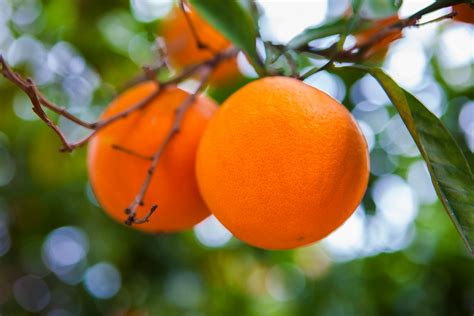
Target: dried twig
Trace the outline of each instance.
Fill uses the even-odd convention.
[[[143,68],[143,72],[138,76],[130,80],[123,85],[118,91],[123,91],[139,83],[143,82],[147,80],[152,80],[158,82],[157,76],[161,70],[170,68],[168,55],[162,39],[157,37],[155,41],[156,51],[157,56],[156,57],[156,61],[154,64],[145,66]]]
[[[192,76],[197,73],[201,69],[209,66],[214,67],[218,64],[223,61],[235,57],[239,51],[236,47],[232,47],[215,55],[211,58],[202,62],[197,64],[191,65],[185,68],[178,74],[172,78],[167,81],[161,82],[161,86],[164,86],[178,83]],[[129,83],[126,87],[132,86],[148,80],[146,75],[142,74],[129,82]],[[155,72],[158,71],[158,67],[150,67],[149,71]]]
[[[398,21],[393,24],[383,28],[380,31],[365,42],[356,45],[349,49],[346,53],[348,55],[359,56],[363,55],[366,51],[376,44],[388,37],[396,33],[398,33],[402,30],[407,27],[418,27],[423,26],[427,24],[453,18],[458,13],[454,12],[450,13],[426,22],[418,23],[419,18],[410,18],[402,19]]]
[[[62,108],[47,100],[30,79],[24,79],[10,68],[1,55],[0,56],[1,73],[7,79],[16,85],[25,92],[30,99],[33,105],[33,110],[38,116],[42,120],[58,135],[63,145],[60,151],[65,152],[70,152],[79,147],[83,146],[103,128],[117,121],[126,117],[134,112],[144,108],[160,93],[161,89],[166,86],[175,84],[193,75],[204,68],[214,67],[222,61],[236,56],[238,52],[234,47],[218,54],[202,63],[191,66],[185,69],[178,75],[166,81],[162,82],[155,92],[146,98],[125,110],[118,113],[108,118],[92,123],[86,122]],[[80,140],[75,142],[69,142],[59,128],[47,115],[42,108],[43,106],[64,117],[81,126],[93,131]],[[135,83],[138,83],[149,79],[145,76]]]
[[[133,202],[125,210],[125,212],[128,216],[124,223],[128,225],[136,224],[146,222],[156,208],[154,204],[148,213],[143,219],[136,219],[136,212],[138,207],[144,204],[143,200],[152,179],[157,164],[165,149],[176,133],[179,133],[182,121],[186,110],[191,106],[198,94],[204,87],[213,69],[212,67],[207,67],[202,69],[202,71],[199,85],[194,93],[190,94],[186,98],[176,110],[174,123],[158,149],[152,157],[152,161],[148,170],[147,175],[139,193],[136,196]]]
[[[32,104],[33,110],[41,120],[45,122],[58,136],[60,140],[65,148],[69,148],[69,144],[67,141],[65,136],[56,124],[54,124],[42,108],[40,100],[37,94],[37,90],[32,80],[28,78],[24,79],[19,75],[11,70],[11,69],[6,63],[3,57],[0,54],[0,64],[2,68],[1,71],[2,75],[14,83],[27,94]]]
[[[1,72],[3,76],[15,84],[26,93],[32,102],[34,106],[38,103],[43,106],[62,116],[63,116],[79,125],[89,129],[93,129],[94,125],[84,121],[70,113],[65,109],[58,106],[46,99],[44,95],[39,91],[34,83],[29,78],[27,79],[22,78],[19,74],[13,71],[8,65],[2,56],[0,54],[0,64],[2,67]]]
[[[130,226],[133,224],[141,224],[145,223],[149,221],[149,219],[155,211],[157,209],[158,205],[154,204],[155,205],[152,205],[148,213],[142,218],[136,218],[135,214],[133,215],[129,214],[131,213],[125,212],[130,215],[127,218],[124,222],[125,224]]]
[[[149,160],[152,161],[154,157],[150,156],[146,156],[130,149],[129,149],[117,144],[112,144],[112,148],[118,151],[120,151],[132,156],[134,156],[145,160]]]
[[[437,22],[448,19],[451,19],[458,15],[458,12],[454,11],[439,17],[422,23],[418,23],[415,25],[414,26],[418,27]]]
[[[127,109],[108,118],[92,123],[85,122],[62,108],[47,100],[30,79],[25,79],[11,69],[0,54],[1,74],[7,79],[16,85],[25,92],[32,102],[33,110],[59,137],[63,145],[61,151],[71,151],[85,144],[102,129],[115,122],[126,117],[134,112],[142,109],[151,103],[151,101],[159,95],[163,88],[169,85],[173,85],[192,76],[197,73],[201,73],[201,78],[199,86],[196,91],[183,101],[176,112],[175,122],[159,148],[152,157],[147,157],[117,145],[113,145],[114,148],[143,159],[151,160],[151,164],[144,182],[140,191],[132,203],[126,210],[128,216],[124,223],[128,225],[146,223],[158,207],[155,203],[143,218],[136,218],[136,211],[139,206],[143,206],[143,199],[146,193],[154,173],[155,168],[167,145],[171,140],[175,134],[179,133],[180,126],[186,110],[190,107],[197,95],[203,88],[207,82],[210,74],[220,62],[236,56],[239,50],[235,48],[231,48],[216,54],[211,58],[201,63],[189,67],[185,69],[178,75],[166,81],[159,83],[157,80],[157,89],[146,98]],[[81,126],[92,130],[92,132],[81,140],[73,143],[68,142],[65,136],[59,128],[47,115],[43,110],[42,106],[47,108]],[[147,69],[144,78],[137,81],[136,83],[150,79],[152,69]]]
[[[365,53],[376,44],[388,37],[396,33],[400,32],[407,27],[419,27],[429,23],[430,23],[452,18],[458,13],[453,12],[423,23],[418,23],[419,20],[426,14],[439,10],[439,9],[463,2],[462,0],[447,0],[436,2],[406,18],[400,20],[380,29],[377,33],[366,41],[361,43],[357,43],[352,47],[346,50],[335,51],[335,46],[332,46],[328,49],[319,50],[308,47],[304,47],[299,51],[317,54],[318,55],[329,59],[328,63],[319,68],[314,68],[299,76],[299,79],[303,80],[312,75],[331,66],[334,61],[341,62],[355,62],[359,61],[365,57]]]
[[[195,41],[198,49],[208,50],[210,52],[214,54],[215,54],[219,53],[210,46],[204,42],[203,42],[198,33],[190,16],[188,11],[187,11],[183,0],[179,0],[178,2],[181,10],[185,18],[186,22]]]

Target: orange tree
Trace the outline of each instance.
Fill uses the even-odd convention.
[[[443,123],[409,92],[402,88],[379,67],[390,44],[401,37],[403,29],[419,27],[453,17],[469,23],[473,5],[464,0],[439,0],[406,18],[395,15],[379,19],[364,19],[360,14],[363,1],[352,1],[351,12],[326,24],[308,28],[284,45],[265,40],[259,33],[258,22],[260,10],[253,1],[241,3],[212,0],[191,0],[178,4],[159,27],[164,44],[152,66],[145,66],[143,75],[130,79],[128,90],[119,95],[96,122],[89,122],[49,100],[33,81],[15,72],[0,55],[2,75],[24,92],[31,102],[34,112],[60,138],[62,152],[71,152],[89,143],[89,180],[102,207],[116,220],[141,230],[157,232],[188,229],[208,215],[210,211],[238,238],[252,245],[267,249],[292,248],[320,240],[340,226],[354,211],[361,200],[368,182],[368,153],[361,132],[348,112],[339,103],[317,89],[311,88],[301,82],[323,71],[336,74],[350,74],[356,78],[367,73],[378,82],[392,102],[426,163],[438,197],[471,255],[474,247],[474,181],[471,169],[462,151]],[[224,100],[222,107],[212,119],[214,103],[204,97],[203,93],[229,84],[236,92]],[[53,114],[91,131],[82,138],[71,142],[53,118]],[[241,53],[261,79],[240,88],[244,83],[237,69],[237,57]],[[419,22],[426,15],[449,7],[453,8],[451,12],[428,21]],[[328,47],[320,49],[312,43],[336,35],[337,39]],[[197,81],[194,91],[186,92],[178,85],[188,79]],[[197,155],[197,180],[194,174]]]
[[[231,67],[225,64],[232,60],[235,65],[236,53],[243,51],[261,77],[284,74],[302,80],[326,68],[334,72],[351,71],[365,72],[373,76],[387,93],[403,120],[428,166],[436,192],[470,252],[473,253],[474,235],[474,219],[473,215],[474,195],[473,176],[468,164],[457,144],[441,121],[408,92],[399,86],[379,68],[363,66],[364,61],[380,50],[386,50],[389,44],[401,36],[401,30],[408,27],[420,27],[419,20],[426,14],[464,2],[453,0],[438,1],[403,20],[393,17],[371,23],[360,19],[358,14],[362,1],[355,1],[352,8],[353,14],[329,25],[307,29],[284,46],[265,42],[266,58],[262,58],[257,50],[258,31],[251,14],[258,15],[258,7],[251,5],[252,12],[246,11],[240,4],[215,1],[195,1],[188,3],[180,2],[164,26],[164,37],[169,49],[169,58],[185,66],[181,74],[169,81],[174,84],[199,72],[207,72],[196,93],[205,85],[209,75],[214,81],[225,80],[221,75],[223,67]],[[113,146],[112,152],[130,143],[145,142],[145,133],[153,133],[150,127],[144,127],[144,134],[137,138],[130,135],[136,124],[151,124],[145,122],[141,123],[133,118],[135,112],[151,106],[167,90],[162,88],[163,83],[156,82],[155,92],[143,93],[141,97],[124,97],[128,100],[117,110],[110,109],[102,119],[94,123],[84,122],[64,109],[48,101],[31,80],[23,78],[11,70],[4,60],[0,57],[3,75],[22,89],[31,100],[34,112],[58,135],[63,144],[62,151],[69,152],[95,138],[101,139],[116,138],[99,147]],[[158,197],[162,194],[152,194],[157,200],[151,208],[144,200],[160,158],[168,145],[179,141],[173,139],[180,131],[179,124],[191,101],[184,99],[181,106],[177,105],[175,121],[167,135],[157,137],[162,140],[162,145],[156,144],[157,152],[150,155],[152,162],[141,189],[134,185],[129,186],[138,190],[130,208],[124,206],[125,224],[156,222],[168,212],[151,220],[151,215],[159,205]],[[125,183],[112,179],[114,173],[105,171],[107,163],[102,166],[95,161],[114,161],[113,157],[96,150],[98,141],[93,141],[90,173],[100,199],[105,205],[120,204],[117,200],[125,197],[113,192],[127,191],[124,196],[130,196],[130,192],[124,188]],[[51,110],[75,123],[93,130],[88,136],[76,142],[70,143],[62,132],[48,116],[44,108]],[[301,106],[301,101],[287,101],[285,96],[270,98],[273,93],[270,89],[281,90],[277,83],[273,88],[269,85],[268,96],[262,91],[261,100],[247,96],[240,97],[239,103],[253,102],[253,107],[263,106],[267,103],[282,103],[282,111],[294,111]],[[325,65],[302,71],[298,63],[300,55],[308,53],[327,59]],[[339,33],[339,40],[327,49],[313,49],[308,43],[322,37]],[[346,216],[320,237],[309,241],[319,239],[339,226],[355,209],[360,197],[348,206],[334,206],[329,212],[343,212]],[[275,224],[276,231],[261,231],[278,239],[278,228],[295,213],[286,207],[281,218]],[[205,180],[201,183],[214,183],[209,187],[200,188],[205,200],[208,195],[219,195],[217,179]],[[228,196],[225,203],[219,203],[214,206],[217,213],[239,203]],[[234,172],[225,168],[211,172],[202,172],[202,178],[213,177],[215,172],[226,178]],[[240,229],[251,235],[258,235],[255,227],[251,229],[250,224],[253,220],[249,218],[240,224]],[[146,68],[146,76],[140,80],[153,80],[164,65],[160,64],[156,69]],[[228,119],[216,133],[224,134],[231,121],[241,119],[241,114],[237,113]],[[328,168],[341,168],[345,173],[362,166],[347,166],[344,158],[339,165],[332,165]],[[228,149],[232,161],[241,162],[239,155],[245,148]],[[124,121],[131,121],[124,132],[114,131],[110,125],[120,124]],[[328,225],[323,221],[331,221],[329,214],[323,219],[322,214],[313,219],[313,225]],[[146,206],[151,209],[143,219],[136,219],[136,210]],[[354,32],[358,40],[349,48],[344,47],[345,39]],[[265,185],[265,176],[254,171],[250,175],[257,181],[252,185],[257,185],[260,177],[261,186]],[[312,209],[321,203],[329,203],[322,198],[311,202],[301,202]],[[276,160],[271,167],[277,178],[285,173],[276,169],[281,168]],[[270,216],[276,205],[264,204],[262,212]],[[344,144],[345,156],[360,148]],[[348,182],[340,193],[345,196],[353,189]],[[258,226],[265,226],[265,220],[257,213],[250,212],[246,217],[254,216],[263,220]],[[433,21],[454,17],[459,14],[454,11]],[[236,210],[231,216],[231,222],[244,215]],[[289,141],[294,147],[299,141],[282,138],[277,141],[284,143]],[[226,142],[232,142],[247,136],[235,134],[235,138],[228,138]],[[345,123],[339,123],[337,119],[331,122],[339,129],[344,128]],[[327,151],[338,143],[337,136],[333,143],[326,143]],[[136,173],[140,168],[133,166],[133,158],[127,162]],[[198,215],[203,207],[187,206],[183,209],[194,208]],[[275,65],[280,56],[285,57],[286,63]],[[235,171],[249,166],[234,163]],[[263,139],[255,146],[264,146],[265,135],[259,135]],[[123,181],[131,181],[138,174],[128,178],[122,174]],[[320,183],[319,175],[314,175],[312,183]],[[300,146],[307,146],[309,140],[302,138]],[[254,116],[247,119],[256,119],[255,125],[264,119]],[[351,66],[336,66],[342,62],[350,62]],[[164,227],[174,227],[168,218]],[[296,176],[294,186],[303,185]],[[129,155],[133,155],[131,148],[123,148]],[[223,189],[235,192],[235,187],[225,187]],[[227,76],[237,76],[237,72],[228,72]],[[306,238],[299,235],[296,229],[294,238]],[[293,150],[289,149],[282,154],[288,156]],[[254,244],[268,244],[257,239]],[[292,93],[299,94],[297,89],[287,96],[292,99]],[[321,132],[314,137],[323,137],[325,132]],[[188,220],[191,226],[199,221]],[[309,107],[323,106],[317,102]],[[203,160],[210,158],[209,154],[204,154]],[[321,124],[316,117],[313,124]],[[190,217],[204,218],[190,213]],[[467,5],[461,10],[471,10]],[[269,116],[265,109],[262,116]],[[217,156],[216,160],[220,161],[224,158]],[[334,175],[334,184],[339,181]],[[175,227],[181,227],[180,223],[175,223]],[[237,195],[238,200],[246,197]],[[108,200],[116,200],[116,202],[104,202]],[[208,21],[204,22],[198,14]],[[118,217],[116,209],[113,216]],[[331,190],[325,186],[322,190]],[[165,187],[171,185],[164,182]],[[211,44],[206,44],[202,38]],[[111,189],[101,189],[105,186]],[[236,48],[232,48],[232,41]],[[233,144],[224,144],[228,147]]]

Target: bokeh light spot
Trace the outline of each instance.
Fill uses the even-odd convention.
[[[121,284],[121,277],[119,271],[112,265],[108,263],[102,262],[87,269],[84,278],[84,283],[85,287],[90,294],[95,297],[101,299],[107,299],[113,297],[120,290]]]
[[[22,277],[15,281],[13,288],[13,293],[16,300],[21,307],[27,311],[32,312],[39,312],[46,307],[50,300],[50,292],[48,287],[46,283],[40,278],[31,275],[27,275]]]
[[[64,276],[69,280],[71,276],[67,277],[70,273],[75,274],[77,273],[76,269],[85,259],[89,246],[87,236],[83,231],[76,227],[66,226],[53,230],[47,237],[42,248],[42,255],[44,263],[49,269],[60,277]]]
[[[337,100],[341,102],[344,98],[346,93],[346,89],[344,83],[337,75],[331,74],[325,71],[321,71],[307,78],[304,82],[311,86],[312,86],[328,94]]]
[[[203,291],[201,281],[197,275],[191,272],[179,272],[181,273],[174,274],[168,279],[165,285],[165,295],[169,301],[178,306],[185,307],[195,307],[202,301],[203,297]]]
[[[304,275],[300,268],[293,264],[286,263],[288,264],[282,264],[272,267],[268,272],[266,278],[266,287],[268,292],[272,298],[278,301],[287,301],[295,298],[301,294],[305,287],[306,280]]]
[[[263,1],[259,0],[258,4],[263,8],[264,14],[260,21],[261,32],[262,36],[265,40],[273,40],[283,43],[287,42],[306,28],[313,25],[316,25],[324,21],[327,10],[327,1],[287,1],[283,0]],[[297,19],[293,18],[297,15]]]
[[[165,16],[171,9],[173,5],[174,1],[170,0],[131,0],[130,2],[133,15],[138,21],[145,22],[150,22]]]
[[[196,237],[199,241],[199,242],[208,247],[214,248],[223,246],[232,238],[232,234],[216,219],[214,215],[211,215],[200,223],[195,226],[194,230]]]

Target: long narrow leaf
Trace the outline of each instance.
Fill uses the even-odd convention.
[[[441,121],[410,93],[398,86],[398,84],[379,68],[349,67],[350,68],[362,70],[372,75],[381,85],[397,109],[427,164],[435,190],[443,205],[466,245],[470,253],[474,256],[474,177],[467,161],[455,140]]]
[[[302,32],[296,36],[287,44],[290,49],[297,49],[302,47],[311,41],[322,38],[342,33],[346,30],[346,25],[348,22],[348,18],[343,18],[320,26],[310,27],[306,29]]]

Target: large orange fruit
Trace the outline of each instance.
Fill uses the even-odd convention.
[[[454,20],[467,23],[474,24],[474,9],[471,5],[467,3],[463,3],[463,4],[454,5],[452,8],[457,14],[458,15],[454,16]]]
[[[233,44],[203,19],[193,10],[188,11],[188,15],[200,40],[212,50],[199,48],[195,38],[183,12],[179,7],[175,7],[164,21],[162,27],[162,35],[165,42],[168,54],[171,62],[175,67],[180,68],[200,63],[210,59],[218,52],[222,52],[230,48]],[[216,86],[228,84],[236,80],[240,77],[236,57],[222,61],[214,71],[210,78],[210,83]]]
[[[140,190],[147,174],[151,161],[137,155],[118,150],[114,146],[119,146],[142,156],[151,157],[161,144],[168,133],[175,118],[175,110],[189,94],[173,86],[167,87],[146,107],[104,128],[90,143],[88,154],[88,166],[91,185],[100,204],[110,216],[123,223],[127,216],[124,211],[131,203]],[[136,218],[143,217],[156,202],[158,210],[151,216],[150,222],[132,226],[148,232],[167,232],[188,229],[209,215],[208,211],[198,191],[195,175],[195,162],[196,150],[202,134],[210,118],[217,108],[215,103],[207,98],[199,96],[185,113],[180,132],[174,136],[166,148],[158,163],[144,201],[144,205],[139,207]],[[154,83],[148,82],[136,86],[123,93],[107,107],[101,118],[105,119],[132,106],[153,93],[157,87]]]
[[[363,136],[351,114],[338,102],[323,92],[295,79],[283,77],[268,77],[248,84],[229,97],[211,120],[202,138],[198,151],[196,167],[199,189],[211,212],[238,238],[254,246],[269,249],[286,249],[308,244],[321,239],[341,225],[353,212],[361,201],[367,186],[369,165],[367,145]]]

